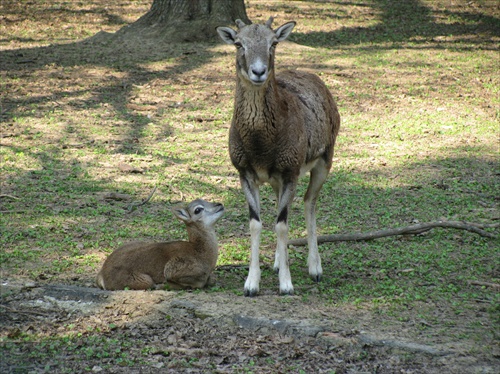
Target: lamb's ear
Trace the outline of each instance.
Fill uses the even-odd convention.
[[[174,215],[178,218],[183,221],[188,221],[190,218],[188,211],[186,210],[184,206],[180,205],[179,205],[171,208],[172,211]]]
[[[277,39],[280,42],[284,40],[289,36],[296,24],[296,22],[294,21],[290,21],[277,28],[275,32]]]
[[[231,45],[235,43],[236,33],[237,35],[236,31],[228,27],[217,27],[216,30],[221,38],[224,42]]]

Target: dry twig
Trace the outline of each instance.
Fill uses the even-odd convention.
[[[155,186],[150,194],[147,198],[142,201],[138,203],[133,203],[129,204],[128,209],[129,214],[131,212],[138,207],[144,205],[150,201],[154,194],[157,188],[157,186]]]
[[[362,233],[339,234],[318,236],[318,243],[342,241],[356,241],[371,240],[384,237],[403,235],[414,235],[423,233],[437,227],[459,229],[473,232],[484,237],[493,238],[497,236],[484,230],[484,228],[496,228],[500,226],[498,223],[492,224],[481,224],[456,221],[435,221],[433,222],[421,223],[405,227],[386,229]],[[307,244],[307,239],[296,239],[288,241],[288,245],[303,246]]]

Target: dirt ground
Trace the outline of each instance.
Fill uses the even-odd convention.
[[[361,308],[316,307],[321,304],[312,299],[304,304],[299,297],[280,298],[275,295],[263,295],[252,299],[225,293],[153,291],[102,291],[96,288],[70,285],[42,285],[4,281],[2,287],[0,330],[12,338],[35,334],[49,338],[69,328],[75,334],[71,345],[90,350],[85,356],[78,349],[59,347],[57,353],[44,360],[30,353],[38,343],[20,344],[16,350],[5,351],[0,366],[2,373],[77,372],[85,371],[113,373],[194,372],[247,372],[274,373],[278,372],[343,373],[497,373],[499,363],[481,355],[470,356],[470,348],[445,339],[436,338],[432,345],[419,344],[418,329],[426,321],[411,321],[403,323],[387,323],[386,318]],[[105,352],[110,341],[121,342],[134,342],[126,346],[127,364],[117,362],[115,357],[104,358],[95,352]],[[99,332],[101,338],[89,348],[92,332]],[[26,356],[25,360],[19,360],[19,356]]]

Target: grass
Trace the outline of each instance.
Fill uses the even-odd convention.
[[[185,228],[173,219],[168,207],[179,201],[200,197],[224,203],[228,210],[217,230],[220,240],[219,265],[247,264],[249,240],[246,203],[227,153],[227,134],[232,114],[233,76],[233,50],[221,44],[172,44],[155,50],[140,46],[129,54],[109,54],[108,45],[84,41],[101,30],[113,32],[147,11],[149,1],[70,3],[37,0],[22,8],[14,1],[4,1],[1,6],[6,33],[0,41],[1,142],[0,255],[3,277],[62,283],[91,284],[100,264],[113,249],[128,241],[185,238]],[[261,22],[270,14],[278,14],[276,24],[295,18],[299,23],[291,39],[300,45],[284,43],[278,50],[277,68],[298,68],[318,72],[335,96],[343,118],[332,173],[323,190],[318,213],[318,234],[374,230],[439,219],[460,220],[482,223],[498,219],[499,163],[499,80],[498,73],[499,11],[493,2],[472,2],[422,1],[389,2],[372,0],[359,5],[346,0],[332,3],[253,1],[248,9],[250,18]],[[498,312],[498,294],[495,289],[470,285],[469,280],[499,283],[499,241],[450,230],[435,230],[422,236],[380,239],[372,242],[324,244],[321,248],[325,274],[323,282],[313,285],[306,272],[306,251],[303,247],[290,250],[292,275],[297,294],[306,299],[320,295],[321,302],[330,305],[350,305],[404,317],[414,307],[430,322],[434,305],[451,311],[446,317],[460,326],[464,323],[452,316],[477,313],[477,300],[487,304],[487,311],[469,331],[474,336],[494,336],[494,317]],[[277,290],[277,278],[272,272],[274,242],[274,197],[270,188],[263,186],[262,289]],[[218,271],[219,284],[212,292],[241,293],[246,272],[243,267]],[[128,193],[135,202],[145,198],[156,184],[159,190],[151,202],[128,214],[128,201],[109,201],[102,197],[109,192]],[[292,210],[290,238],[305,236],[303,209],[298,198]],[[140,173],[123,173],[119,164],[130,165]],[[308,184],[302,180],[297,194],[302,197]],[[57,19],[57,27],[45,24],[48,19]]]
[[[16,346],[18,341],[22,341],[26,345],[30,345],[31,348],[28,357],[25,357],[26,363],[30,362],[34,365],[30,366],[24,365],[18,369],[28,369],[37,367],[37,363],[44,362],[46,363],[41,370],[48,371],[56,370],[62,373],[71,371],[63,369],[67,361],[82,359],[99,358],[102,370],[118,365],[124,367],[131,366],[142,363],[145,360],[139,360],[130,357],[130,351],[140,350],[133,341],[122,336],[120,339],[111,337],[109,333],[113,328],[112,325],[109,331],[92,331],[90,330],[85,333],[76,333],[71,331],[71,325],[65,327],[68,332],[57,337],[49,337],[39,336],[22,333],[16,337],[15,342],[9,341],[5,342],[3,349],[16,351]],[[92,367],[81,368],[85,371],[92,371]],[[142,355],[147,354],[144,347]]]

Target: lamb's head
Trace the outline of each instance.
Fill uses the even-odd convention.
[[[224,212],[224,208],[222,204],[218,203],[211,203],[201,199],[197,199],[186,205],[173,206],[172,211],[176,217],[183,221],[187,226],[193,225],[204,228],[212,228]]]
[[[247,25],[240,20],[236,20],[237,31],[227,27],[218,27],[217,32],[225,43],[234,45],[237,49],[237,56],[236,60],[237,70],[237,74],[243,79],[253,85],[260,86],[267,82],[274,68],[274,55],[276,45],[287,38],[293,29],[296,23],[294,21],[288,22],[279,27],[275,31],[271,27],[273,19],[272,17],[263,25],[255,24]]]

